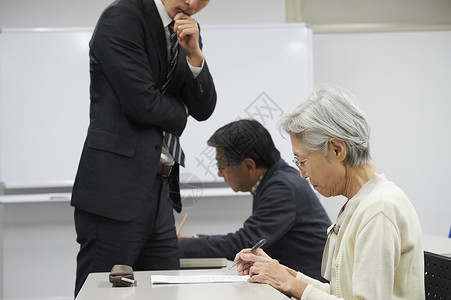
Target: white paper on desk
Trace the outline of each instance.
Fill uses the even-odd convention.
[[[236,275],[188,275],[190,276],[184,275],[151,275],[151,280],[152,284],[180,284],[203,283],[213,283],[236,282],[242,282],[247,281],[250,275],[244,275],[240,276]]]

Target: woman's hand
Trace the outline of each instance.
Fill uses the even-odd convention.
[[[276,260],[270,258],[263,250],[259,249],[253,253],[249,253],[249,249],[244,249],[236,255],[235,260],[242,259],[242,260],[238,265],[238,271],[239,275],[244,275],[249,274],[250,276],[248,282],[269,284],[270,285],[286,295],[292,297],[300,298],[306,288],[307,284],[295,278],[296,272],[282,265]]]
[[[248,275],[250,267],[253,265],[254,261],[248,261],[244,260],[242,256],[245,254],[249,254],[251,249],[247,248],[240,251],[240,252],[236,254],[234,261],[238,261],[239,259],[243,260],[237,265],[238,274],[241,275]],[[253,252],[253,256],[258,256],[264,259],[271,260],[273,260],[260,248],[259,248]]]

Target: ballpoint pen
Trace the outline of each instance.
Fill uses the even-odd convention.
[[[261,240],[254,245],[251,249],[249,253],[253,253],[255,251],[259,248],[263,246],[266,242],[266,239],[263,239]],[[235,262],[232,266],[229,267],[229,270],[234,267],[243,260],[241,259],[239,259],[239,260]]]

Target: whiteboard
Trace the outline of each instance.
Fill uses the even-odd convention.
[[[204,43],[204,50],[207,62],[215,82],[218,98],[216,109],[211,117],[206,122],[198,122],[190,118],[187,127],[181,139],[182,146],[187,156],[186,168],[181,170],[181,181],[188,182],[207,182],[224,181],[217,174],[215,155],[215,148],[207,146],[206,142],[218,128],[237,119],[250,118],[258,120],[271,134],[276,146],[287,161],[291,161],[293,156],[289,139],[280,135],[277,129],[277,122],[284,113],[288,113],[312,92],[313,87],[312,40],[310,27],[304,24],[284,24],[282,25],[214,26],[203,28],[201,33]]]
[[[93,28],[81,29],[4,29],[0,34],[0,180],[9,188],[72,186],[89,122],[89,65],[88,44]],[[201,123],[190,118],[181,140],[186,156],[186,168],[181,170],[181,182],[209,182],[222,181],[216,174],[215,149],[207,146],[206,142],[216,129],[232,121],[242,118],[255,118],[269,130],[277,146],[286,160],[291,160],[291,148],[288,140],[282,137],[276,129],[277,122],[282,114],[290,111],[304,98],[311,93],[313,85],[312,44],[311,29],[305,24],[275,24],[263,25],[202,26],[204,52],[217,89],[218,99],[217,107],[211,118]]]
[[[89,67],[88,44],[93,29],[55,30],[10,30],[4,29],[0,35],[0,179],[8,188],[71,186],[74,179],[89,120]]]

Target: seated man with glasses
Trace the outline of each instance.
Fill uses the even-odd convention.
[[[314,278],[321,280],[321,264],[322,254],[327,235],[327,228],[331,223],[323,207],[307,181],[300,178],[299,171],[289,165],[280,157],[280,153],[276,148],[268,131],[258,122],[254,120],[240,120],[228,124],[217,130],[208,141],[208,145],[216,148],[216,155],[219,177],[223,177],[225,182],[236,192],[249,192],[253,195],[252,214],[236,232],[223,235],[199,235],[194,238],[181,234],[179,240],[179,246],[181,257],[201,257],[205,258],[222,257],[233,260],[237,252],[253,245],[261,239],[266,239],[266,244],[262,247],[264,251],[284,265],[297,269]]]

